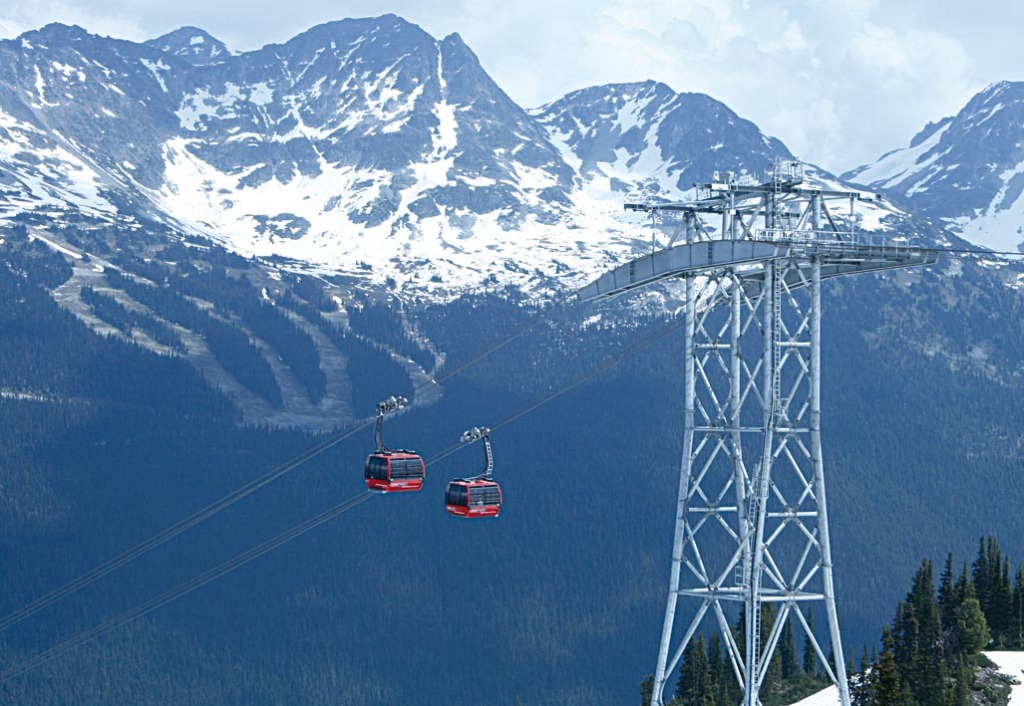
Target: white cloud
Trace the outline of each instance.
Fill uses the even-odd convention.
[[[708,93],[783,141],[799,156],[836,171],[870,160],[885,151],[905,144],[924,124],[957,111],[973,93],[992,81],[1019,79],[1017,29],[1024,20],[1024,8],[979,0],[969,5],[910,0],[882,4],[879,0],[687,0],[407,0],[292,0],[288,2],[209,2],[205,0],[8,0],[0,9],[0,35],[9,36],[54,21],[79,24],[95,33],[142,41],[187,24],[202,27],[235,49],[245,50],[285,40],[319,22],[395,12],[438,37],[458,31],[501,87],[523,106],[532,107],[557,98],[570,90],[600,83],[657,79],[678,90]]]

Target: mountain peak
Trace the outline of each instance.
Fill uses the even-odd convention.
[[[165,52],[181,58],[197,66],[219,63],[231,55],[225,44],[202,29],[190,26],[185,26],[154,39],[147,41],[146,45],[155,47]]]
[[[657,195],[677,199],[697,180],[716,170],[729,170],[738,173],[761,173],[777,157],[791,159],[790,153],[781,143],[762,134],[754,124],[741,118],[717,100],[699,93],[678,93],[664,83],[650,80],[638,82],[611,84],[580,89],[539,109],[535,114],[554,136],[565,141],[581,161],[580,169],[588,178],[607,177],[622,183],[637,179],[657,178],[663,186],[670,185],[669,191],[659,191]]]
[[[1011,91],[1021,91],[1024,87],[1024,82],[1014,82],[1003,80],[987,85],[978,95],[992,97]]]
[[[442,41],[443,44],[453,46],[467,46],[465,42],[459,33],[453,32],[444,37]]]
[[[150,218],[216,241],[247,255],[276,255],[326,271],[429,292],[488,281],[538,287],[570,271],[590,271],[636,247],[635,223],[618,221],[622,197],[678,198],[715,169],[756,174],[789,151],[714,99],[651,80],[581,89],[537,113],[527,113],[496,84],[458,33],[439,40],[415,24],[390,14],[322,23],[284,42],[237,55],[200,28],[183,27],[140,45],[55,26],[31,41],[40,53],[6,85],[0,75],[0,109],[11,115],[28,100],[13,160],[0,159],[0,169],[26,176],[19,184],[17,214],[51,199],[89,208],[100,224],[123,217]],[[42,133],[54,157],[42,167],[35,157]]]
[[[844,177],[882,190],[926,216],[944,219],[968,241],[998,250],[1012,250],[1022,245],[1021,223],[1024,219],[1024,109],[1024,82],[999,81],[978,92],[955,116],[928,125],[912,139],[908,147],[889,152],[873,163],[848,172]]]
[[[58,22],[54,22],[46,25],[37,30],[32,30],[23,34],[18,38],[34,38],[41,39],[45,41],[63,40],[68,41],[78,41],[92,36],[88,31],[77,25],[68,25]]]

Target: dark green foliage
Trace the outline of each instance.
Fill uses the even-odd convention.
[[[990,611],[1000,602],[997,598],[1000,584],[1008,584],[1009,562],[993,537],[981,539],[977,558],[970,573],[965,565],[958,578],[953,580],[953,555],[948,553],[937,592],[933,584],[931,561],[924,560],[915,574],[911,590],[897,607],[891,630],[887,627],[883,632],[881,654],[869,661],[862,659],[860,674],[850,676],[856,706],[878,706],[882,704],[898,704],[902,706],[922,706],[926,704],[961,706],[969,703],[975,668],[988,661],[979,653],[997,641],[990,628],[975,587],[975,580],[981,581],[989,596]],[[1014,642],[1014,635],[1007,630],[999,644],[1010,645]],[[1007,625],[1013,625],[1012,616],[1007,615]]]
[[[805,637],[803,649],[803,672],[808,675],[816,675],[818,668],[818,657],[809,636]],[[812,633],[814,629],[814,617],[813,608],[809,607],[806,616],[808,625]]]
[[[653,695],[654,685],[654,675],[649,675],[645,676],[641,683],[640,689],[641,699],[640,706],[649,706]]]
[[[956,652],[957,662],[963,663],[971,661],[974,656],[988,645],[991,638],[991,634],[979,602],[969,591],[957,611],[954,634],[956,635]]]
[[[803,673],[802,672],[797,662],[797,657],[793,623],[791,620],[787,620],[783,629],[778,646],[778,651],[781,670],[781,678],[783,681],[791,679]]]
[[[412,398],[412,386],[409,378],[404,369],[390,358],[387,353],[356,336],[342,334],[335,342],[347,358],[349,375],[352,385],[353,408],[359,411],[372,411],[378,401],[392,395],[402,395]]]
[[[720,633],[715,630],[706,642],[702,632],[688,644],[681,661],[673,706],[733,706],[742,700],[742,692],[728,657],[724,652]],[[796,662],[792,617],[783,627],[780,642],[770,663],[759,695],[761,702],[769,706],[783,706],[800,700],[818,691],[828,684],[828,679],[805,674]],[[762,636],[768,636],[779,614],[772,604],[764,604],[761,611]],[[733,635],[739,649],[743,651],[745,628],[743,610],[733,628]]]
[[[855,673],[853,670],[849,670],[850,688],[852,706],[869,706],[874,692],[877,673],[871,669],[872,664],[876,661],[877,657],[873,655],[869,657],[868,649],[865,644],[860,663],[859,673]]]
[[[10,272],[28,280],[37,285],[52,289],[62,284],[72,276],[72,269],[63,256],[42,242],[29,237],[26,228],[22,225],[17,225],[10,228],[0,230],[0,237],[5,241],[2,245],[5,265]]]
[[[877,675],[874,679],[874,689],[870,702],[874,706],[907,706],[907,697],[902,686],[897,661],[893,637],[887,627],[883,630],[882,641],[882,648],[876,668]]]
[[[980,542],[979,551],[972,568],[972,576],[978,600],[997,646],[1005,646],[1014,642],[1010,632],[1013,610],[1013,590],[1011,584],[1009,562],[1002,556],[1002,551],[994,537],[989,537]]]
[[[189,364],[176,357],[160,356],[137,347],[96,336],[71,314],[57,306],[45,291],[21,275],[0,264],[0,316],[0,388],[29,396],[37,396],[58,403],[77,403],[85,405],[111,403],[128,407],[150,407],[180,414],[234,419],[234,407],[202,379]]]
[[[324,312],[336,311],[338,307],[334,300],[328,296],[323,283],[319,280],[312,277],[296,276],[291,282],[291,292],[319,311]]]
[[[944,631],[943,637],[947,646],[947,657],[949,657],[949,644],[950,638],[949,631],[954,623],[956,610],[962,598],[957,596],[954,584],[953,561],[953,554],[949,551],[940,580],[937,597],[938,606],[940,618]]]
[[[953,706],[971,706],[970,691],[971,673],[965,660],[961,659],[957,659],[955,663],[955,682],[952,701]]]
[[[112,297],[98,292],[91,287],[83,287],[81,291],[81,299],[90,306],[96,316],[117,328],[126,336],[131,338],[133,330],[137,329],[147,334],[156,342],[181,352],[185,352],[185,347],[177,334],[162,323],[147,313],[127,309]]]
[[[905,614],[916,629],[912,643],[904,646],[903,655],[908,661],[900,663],[901,669],[913,698],[919,704],[942,704],[946,677],[946,664],[941,621],[935,595],[932,563],[925,559],[915,575],[912,590],[907,596]],[[907,646],[911,652],[906,653]],[[899,661],[900,652],[896,654]]]
[[[782,669],[780,652],[776,650],[768,664],[767,671],[763,679],[760,695],[763,702],[767,704],[773,704],[782,688]],[[761,634],[762,648],[773,628],[778,614],[774,604],[766,603],[761,607]]]
[[[711,673],[711,677],[715,690],[715,704],[732,704],[739,703],[742,695],[730,661],[723,649],[721,635],[717,631],[712,633],[708,643],[708,657]]]
[[[214,303],[216,310],[224,316],[238,315],[255,336],[269,344],[282,359],[304,387],[312,402],[320,402],[326,391],[326,377],[321,368],[319,354],[310,335],[303,330],[269,299],[260,295],[244,276],[235,278],[230,276],[221,267],[205,272],[198,272],[175,278],[172,283],[184,293]]]
[[[1008,635],[1010,642],[1015,649],[1024,649],[1024,569],[1018,568],[1015,576],[1014,583],[1012,610]]]
[[[357,414],[369,413],[380,400],[391,395],[413,396],[413,389],[406,370],[391,358],[387,351],[350,332],[345,331],[331,322],[312,306],[293,297],[284,297],[280,302],[312,323],[345,355],[352,388],[353,407]]]
[[[280,388],[269,364],[245,334],[236,327],[218,320],[166,286],[148,286],[111,270],[106,276],[111,285],[126,292],[134,299],[164,318],[201,334],[219,363],[245,387],[262,397],[274,407],[280,407],[283,401]]]
[[[702,632],[695,640],[691,640],[684,652],[674,703],[680,706],[715,706],[715,695],[716,687],[712,679],[712,672]]]
[[[412,360],[425,370],[430,371],[434,366],[433,356],[410,339],[400,313],[392,306],[371,301],[360,307],[353,307],[348,310],[349,324],[355,332],[385,344],[396,352]]]

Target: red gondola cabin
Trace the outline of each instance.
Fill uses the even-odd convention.
[[[500,513],[502,501],[502,494],[499,484],[490,480],[474,479],[460,479],[449,482],[445,498],[446,509],[449,514],[456,516],[470,518],[497,517]]]
[[[425,476],[425,465],[421,456],[405,452],[385,452],[371,454],[367,460],[364,473],[368,489],[386,492],[397,492],[418,491],[422,488]]]

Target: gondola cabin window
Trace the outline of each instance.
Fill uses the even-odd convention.
[[[449,487],[447,491],[446,504],[451,505],[463,506],[467,505],[466,499],[467,495],[467,489],[465,486],[452,484]]]
[[[425,476],[425,464],[421,456],[407,452],[384,452],[370,455],[367,460],[364,473],[368,489],[384,492],[418,491],[422,488]]]

